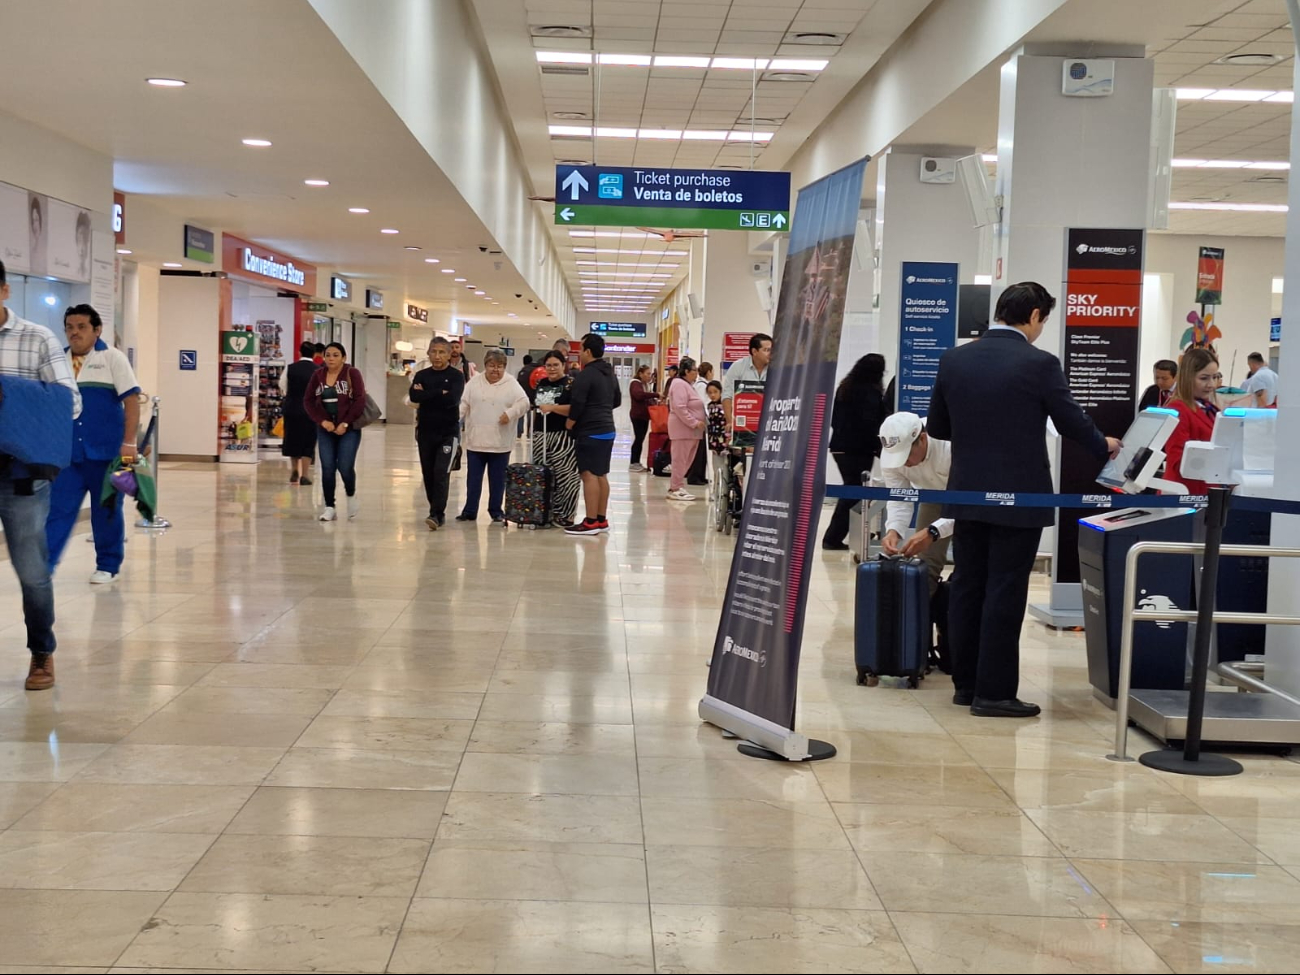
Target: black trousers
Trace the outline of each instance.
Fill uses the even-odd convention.
[[[439,518],[445,518],[446,508],[449,492],[450,474],[456,454],[457,437],[416,434],[423,479],[430,515]]]
[[[642,452],[645,439],[649,429],[650,421],[647,416],[646,418],[632,418],[632,423],[634,434],[630,457],[630,464],[642,463]]]
[[[874,456],[836,452],[832,455],[839,469],[843,483],[847,486],[862,486],[862,477],[865,471],[870,471]],[[849,530],[851,509],[856,502],[852,499],[840,498],[837,502],[829,525],[823,537],[823,543],[839,544],[845,542]]]
[[[954,566],[949,595],[949,640],[952,653],[953,681],[957,690],[992,700],[1007,700],[1017,697],[1019,677],[1019,641],[1027,600],[1029,582],[1041,535],[1042,528],[1010,527],[969,520],[956,521],[953,542]]]

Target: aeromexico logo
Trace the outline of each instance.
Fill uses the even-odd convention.
[[[731,636],[725,636],[722,650],[723,654],[732,654],[758,664],[760,668],[766,666],[766,653],[761,653],[747,647],[737,645]]]
[[[1136,254],[1137,250],[1135,245],[1118,246],[1090,244],[1081,242],[1075,248],[1080,255],[1091,253],[1096,254],[1103,254],[1113,256],[1128,256]]]
[[[251,248],[244,248],[243,264],[244,270],[266,277],[272,278],[302,287],[305,283],[305,272],[298,268],[290,261],[286,263],[281,263],[270,257],[261,257],[255,254]]]

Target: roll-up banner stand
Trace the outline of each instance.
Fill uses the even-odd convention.
[[[1131,422],[1136,408],[1144,246],[1144,231],[1137,229],[1074,229],[1068,230],[1063,291],[1062,365],[1073,397],[1107,437],[1121,437]],[[1078,553],[1078,519],[1089,513],[1075,508],[1058,511],[1050,605],[1031,606],[1032,615],[1055,626],[1083,626]],[[1059,469],[1059,493],[1087,494],[1096,492],[1097,464],[1080,445],[1062,440]]]
[[[901,269],[900,320],[900,347],[898,361],[897,406],[898,412],[910,412],[922,417],[927,417],[942,354],[956,345],[959,295],[959,264],[944,262],[903,262]]]
[[[744,486],[745,504],[710,669],[707,692],[699,704],[699,717],[761,748],[741,746],[743,752],[797,761],[831,757],[835,748],[794,731],[798,666],[817,523],[825,492],[826,449],[841,332],[866,158],[799,190],[774,327],[774,357],[770,366],[758,436]]]

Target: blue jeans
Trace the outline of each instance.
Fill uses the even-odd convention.
[[[3,528],[10,559],[20,580],[29,649],[35,654],[53,653],[56,645],[53,629],[55,615],[53,590],[48,561],[46,524],[50,507],[51,487],[49,481],[34,481],[32,495],[23,495],[15,492],[15,482],[6,476],[0,478],[0,524]]]
[[[510,458],[510,453],[486,452],[467,450],[468,461],[466,502],[462,510],[462,515],[476,518],[481,498],[483,471],[487,470],[489,485],[489,495],[488,512],[494,518],[504,518],[503,505],[506,469]]]
[[[91,522],[96,554],[96,569],[115,574],[119,572],[124,559],[125,525],[123,514],[123,495],[114,491],[114,503],[106,508],[99,500],[110,461],[82,460],[61,471],[52,488],[49,515],[46,525],[49,564],[51,575],[59,562],[72,532],[87,492],[91,498]]]
[[[361,431],[352,428],[340,436],[318,427],[317,442],[319,453],[320,474],[325,506],[335,508],[336,484],[336,473],[342,478],[346,496],[353,497],[356,489],[355,463],[361,439]]]

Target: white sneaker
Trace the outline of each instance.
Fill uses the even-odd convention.
[[[361,507],[359,498],[355,496],[348,497],[347,507],[349,520],[355,518],[359,513]]]
[[[319,515],[319,520],[323,522],[331,522],[337,520],[337,513],[335,507],[325,507],[320,516]]]
[[[101,585],[113,582],[118,578],[118,574],[109,572],[102,570],[96,570],[91,576],[89,582],[94,585]]]
[[[697,497],[682,489],[667,492],[667,498],[672,500],[687,501],[694,501]]]

